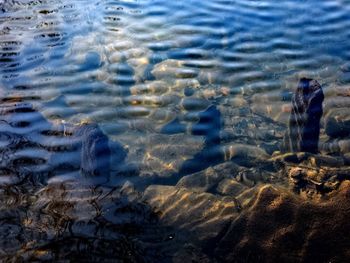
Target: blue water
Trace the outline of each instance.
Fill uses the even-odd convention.
[[[150,240],[162,239],[155,242],[163,249],[164,236],[172,235],[175,230],[157,229],[151,205],[143,204],[144,192],[151,185],[175,185],[184,177],[231,161],[242,167],[259,170],[264,176],[252,180],[246,185],[275,181],[269,175],[277,172],[264,162],[282,151],[283,137],[287,130],[290,111],[290,100],[300,78],[306,76],[319,80],[325,94],[324,117],[335,109],[347,109],[349,105],[350,65],[350,2],[346,0],[249,1],[245,0],[166,1],[138,0],[103,1],[0,0],[0,171],[1,199],[14,201],[2,201],[0,214],[12,212],[10,219],[0,230],[2,239],[0,256],[7,259],[76,260],[88,250],[92,251],[92,261],[119,258],[120,262],[157,262],[180,258],[178,244],[185,242],[197,244],[194,237],[179,241],[163,254],[156,254],[157,246],[146,253]],[[331,151],[327,144],[339,141],[325,132],[325,118],[321,118],[320,154],[346,156],[350,147],[339,147]],[[100,207],[95,211],[86,207],[95,202]],[[341,145],[348,145],[348,138],[343,136]],[[218,196],[211,188],[203,192]],[[215,257],[210,253],[202,252],[211,259]],[[107,198],[96,202],[105,193]],[[109,209],[116,211],[109,216]]]

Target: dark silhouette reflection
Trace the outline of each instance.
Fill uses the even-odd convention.
[[[204,136],[205,140],[205,145],[201,152],[195,155],[192,159],[185,161],[180,169],[179,174],[181,175],[190,174],[196,172],[223,161],[223,155],[219,148],[220,141],[221,119],[221,113],[214,104],[207,109],[199,114],[199,121],[193,125],[192,130],[192,134],[195,135]]]
[[[95,123],[86,125],[80,126],[77,130],[75,135],[81,139],[81,171],[87,175],[108,176],[110,167],[110,156],[111,152],[108,143],[108,138]]]
[[[180,122],[179,118],[175,118],[175,119],[167,124],[161,129],[161,133],[164,134],[173,134],[182,133],[186,132],[186,126]]]
[[[55,124],[48,121],[29,103],[23,102],[22,98],[14,98],[0,104],[0,262],[13,261],[19,262],[30,261],[61,261],[65,260],[91,262],[109,261],[116,262],[159,262],[163,256],[158,252],[160,247],[165,248],[167,239],[174,232],[157,224],[157,216],[148,205],[142,202],[142,196],[129,182],[121,186],[99,185],[95,180],[85,179],[97,176],[107,177],[110,171],[110,160],[112,152],[117,155],[112,157],[119,165],[123,165],[126,154],[122,146],[115,142],[109,142],[107,137],[96,124]],[[69,174],[74,173],[83,173],[84,177],[66,177],[61,179],[60,174]]]
[[[11,173],[15,177],[7,182],[21,180],[28,177],[35,184],[45,184],[49,177],[70,173],[80,173],[86,177],[93,176],[102,176],[108,179],[110,175],[111,160],[111,152],[110,145],[113,145],[113,154],[117,155],[118,165],[122,165],[126,156],[126,152],[120,144],[116,143],[110,143],[107,136],[101,130],[98,125],[92,123],[75,125],[71,124],[54,124],[49,122],[29,103],[22,102],[22,98],[15,98],[14,101],[8,101],[0,106],[0,137],[1,145],[0,152],[1,156],[0,169]]]
[[[183,176],[197,172],[224,161],[224,154],[220,147],[221,116],[220,112],[215,105],[212,105],[204,111],[198,114],[199,121],[193,125],[191,131],[192,135],[204,136],[205,144],[201,151],[194,155],[193,158],[184,161],[178,172],[171,175],[171,176],[162,178],[158,177],[154,177],[148,180],[146,184],[144,182],[143,187],[151,184],[170,185],[176,184]],[[176,119],[165,126],[162,131],[163,133],[172,134],[178,131],[178,120]]]
[[[320,129],[320,122],[323,112],[322,104],[324,99],[324,95],[320,84],[315,80],[305,78],[301,78],[299,82],[297,89],[292,99],[292,109],[289,122],[289,128],[288,135],[285,141],[287,150],[296,152],[298,151],[316,153],[318,152],[318,145]]]

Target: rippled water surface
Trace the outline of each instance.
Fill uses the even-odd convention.
[[[312,159],[326,160],[326,165],[345,169],[349,163],[350,142],[348,109],[350,101],[350,2],[346,0],[298,0],[290,1],[224,0],[186,1],[134,0],[107,1],[85,0],[0,0],[0,223],[0,257],[4,260],[71,260],[128,262],[223,262],[227,251],[221,247],[214,248],[225,236],[232,221],[248,208],[256,187],[269,183],[288,186],[288,175],[274,161],[283,151],[283,138],[287,132],[292,96],[301,77],[305,76],[319,80],[325,94],[319,146],[320,154],[309,160],[316,170],[323,165]],[[333,164],[341,158],[340,166]]]

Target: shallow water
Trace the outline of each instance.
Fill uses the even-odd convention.
[[[246,1],[210,0],[202,1],[158,1],[142,0],[98,1],[0,0],[0,128],[1,240],[0,256],[9,259],[36,260],[70,259],[74,261],[87,251],[92,251],[91,261],[115,259],[115,262],[153,262],[179,260],[186,255],[200,261],[218,258],[208,247],[240,210],[237,200],[243,203],[254,195],[247,190],[259,184],[270,183],[286,185],[288,180],[269,159],[282,150],[283,137],[287,130],[291,98],[300,77],[307,76],[319,80],[325,94],[324,113],[321,123],[320,149],[323,156],[346,157],[350,149],[348,133],[327,132],[326,117],[340,110],[346,127],[350,90],[350,1],[342,1]],[[209,233],[199,241],[197,236],[173,236],[178,229],[196,229],[185,224],[187,213],[174,204],[183,198],[192,200],[180,208],[197,206],[200,216],[212,209],[222,216],[204,218],[202,223],[220,221],[217,232]],[[173,208],[179,221],[156,221]],[[191,192],[177,197],[168,187],[176,185]],[[241,182],[239,194],[225,188],[233,180]],[[174,197],[155,209],[155,200],[162,195]],[[207,177],[216,172],[225,179],[214,184]],[[232,206],[234,212],[226,215],[221,207]],[[197,249],[184,248],[178,244],[193,245]],[[246,194],[236,198],[245,189]],[[214,198],[217,205],[209,203]]]

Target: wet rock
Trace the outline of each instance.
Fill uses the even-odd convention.
[[[341,108],[346,108],[350,107],[350,86],[338,86],[331,90],[333,91],[325,98],[324,105],[324,111],[326,117],[331,111]]]
[[[209,101],[205,99],[199,98],[190,97],[188,98],[183,98],[182,101],[181,106],[187,111],[206,111],[207,108],[211,107]]]
[[[329,167],[339,167],[343,165],[344,163],[343,158],[339,157],[333,157],[328,155],[314,154],[309,153],[305,152],[301,152],[297,153],[292,153],[280,154],[273,156],[270,160],[273,162],[291,163],[298,164],[310,165],[314,167],[326,166]]]
[[[186,97],[194,95],[194,89],[192,88],[186,87],[184,90],[184,94]]]
[[[350,152],[350,140],[339,140],[339,144],[340,152],[344,154],[345,154]]]
[[[350,208],[350,181],[344,181],[337,192],[328,195],[327,200],[316,202],[303,200],[282,188],[267,185],[260,188],[256,200],[253,205],[240,216],[237,220],[233,222],[230,228],[218,244],[216,255],[220,262],[330,262],[340,262],[347,261],[350,257],[347,248],[350,244],[350,237],[344,234],[350,231],[350,224],[348,218],[348,212]],[[236,259],[245,259],[240,261]]]
[[[299,82],[298,87],[292,99],[292,109],[289,122],[289,130],[285,140],[285,145],[288,150],[296,152],[297,151],[317,153],[318,149],[318,145],[320,129],[320,122],[323,112],[322,104],[324,99],[322,88],[317,81],[305,78],[302,78]]]
[[[110,158],[111,152],[108,143],[108,138],[101,130],[97,125],[91,124],[87,124],[78,127],[74,135],[81,139],[81,170],[84,175],[88,176],[95,175],[100,176],[104,176],[108,177],[110,172]],[[125,156],[125,154],[122,150],[120,154]]]
[[[334,139],[332,140],[328,140],[320,143],[319,148],[322,153],[331,154],[339,154],[340,152],[339,140],[338,139]]]
[[[340,75],[339,79],[339,83],[345,84],[349,84],[350,82],[350,72],[342,72],[344,73]]]
[[[312,194],[324,193],[328,191],[335,190],[333,189],[326,189],[324,188],[324,184],[325,180],[326,180],[324,171],[319,171],[311,169],[295,167],[289,170],[289,174],[288,175],[294,192],[299,193],[306,192],[307,196],[313,197],[312,196]]]
[[[317,154],[317,155],[309,153],[304,152],[300,153],[289,153],[287,154],[275,156],[269,160],[274,162],[275,167],[280,167],[279,172],[282,177],[287,176],[289,180],[289,184],[294,192],[301,194],[308,198],[320,198],[325,194],[330,192],[336,190],[339,185],[342,181],[350,179],[350,171],[347,162],[346,156],[333,156]]]
[[[348,165],[349,167],[350,163],[350,153],[346,153],[348,154],[344,154],[344,159],[345,165]]]
[[[334,109],[329,111],[329,112],[325,118],[325,131],[327,135],[333,138],[344,137],[349,136],[350,134],[350,126],[349,109],[347,108],[336,108]]]
[[[310,164],[315,167],[325,167],[323,166],[332,167],[341,167],[344,165],[344,161],[343,158],[339,157],[335,157],[324,155],[313,155],[309,157],[309,164]]]
[[[335,158],[332,160],[328,159],[333,157],[325,156],[317,157],[311,156],[308,160],[301,164],[297,165],[287,165],[287,172],[290,184],[294,192],[301,194],[309,198],[321,197],[330,192],[335,191],[342,182],[350,179],[350,169],[346,166],[346,158]]]

